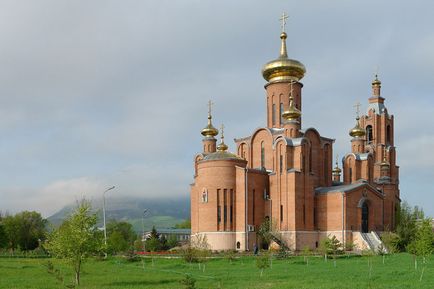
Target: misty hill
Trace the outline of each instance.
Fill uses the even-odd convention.
[[[126,221],[132,224],[135,230],[139,232],[143,230],[143,226],[147,230],[155,226],[161,228],[170,228],[190,217],[190,201],[189,197],[164,198],[149,198],[127,197],[121,198],[117,197],[106,198],[106,217],[107,221],[114,219],[120,221]],[[71,204],[66,206],[48,218],[49,221],[55,225],[59,225],[77,204]],[[98,212],[99,218],[99,224],[101,227],[103,222],[102,205],[102,200],[92,200],[92,207]],[[145,208],[147,211],[143,220],[143,215]]]

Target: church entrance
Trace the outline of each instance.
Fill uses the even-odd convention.
[[[369,210],[368,206],[366,202],[364,202],[362,208],[362,221],[361,219],[362,227],[362,233],[368,233],[369,231],[368,223],[369,215]]]

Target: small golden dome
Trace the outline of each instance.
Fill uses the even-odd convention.
[[[290,101],[288,110],[283,112],[282,115],[283,118],[290,121],[293,120],[297,120],[301,115],[301,111],[296,108],[293,103],[293,99],[292,94],[289,99]]]
[[[205,137],[213,137],[217,135],[218,135],[218,131],[212,124],[212,120],[211,109],[213,104],[211,100],[208,103],[208,122],[207,126],[203,129],[202,128],[201,134]]]
[[[390,164],[386,161],[382,160],[384,161],[380,163],[380,166],[381,170],[385,171],[389,170]]]
[[[380,86],[381,85],[381,81],[378,79],[378,75],[376,73],[375,78],[372,82],[372,85],[376,86]]]
[[[334,175],[340,175],[342,171],[338,166],[338,163],[335,164],[337,165],[333,168],[332,173]]]
[[[353,137],[362,137],[366,135],[366,133],[365,129],[362,128],[359,123],[359,117],[357,117],[356,120],[356,126],[352,129],[349,131],[349,135]]]
[[[221,130],[221,140],[219,144],[218,146],[217,144],[217,151],[220,152],[225,152],[228,148],[228,147],[224,142],[224,126],[222,123]]]
[[[387,152],[386,147],[384,147],[383,156],[383,160],[380,164],[380,167],[382,171],[386,171],[389,170],[390,166],[390,163],[387,161],[386,156]]]
[[[306,71],[305,66],[300,62],[296,60],[289,59],[287,55],[286,42],[287,34],[283,31],[280,36],[281,42],[280,56],[276,59],[269,62],[264,65],[262,70],[262,74],[265,80],[269,82],[290,81],[298,81],[303,78]]]
[[[339,177],[342,171],[339,167],[338,164],[338,155],[336,155],[336,164],[335,162],[336,166],[335,166],[332,171],[332,175],[337,176],[339,175]]]

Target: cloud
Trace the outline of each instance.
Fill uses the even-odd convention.
[[[277,56],[279,49],[279,26],[278,17],[283,10],[291,15],[287,28],[289,56],[305,63],[308,72],[303,81],[303,128],[316,127],[322,135],[337,139],[333,151],[341,156],[350,150],[348,131],[354,124],[353,104],[358,100],[366,106],[373,72],[378,65],[387,108],[395,117],[395,131],[398,159],[402,174],[434,170],[432,158],[424,152],[433,142],[428,132],[434,129],[431,119],[434,61],[432,54],[434,43],[432,3],[425,1],[422,9],[413,3],[334,1],[311,3],[247,1],[204,2],[200,1],[68,1],[33,1],[3,1],[0,5],[0,103],[0,162],[3,168],[0,174],[1,210],[37,209],[47,213],[85,192],[96,197],[108,185],[119,186],[118,194],[149,195],[165,195],[186,194],[192,181],[192,158],[201,147],[200,129],[206,125],[207,101],[213,99],[215,106],[213,120],[216,126],[225,123],[226,138],[231,150],[235,149],[231,139],[249,135],[255,128],[265,125],[265,94],[260,70],[263,64]],[[402,175],[401,187],[428,187],[427,178],[421,178],[421,184]],[[403,199],[433,201],[432,197],[417,189],[415,195],[403,192]]]

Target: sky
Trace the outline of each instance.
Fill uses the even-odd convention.
[[[389,113],[395,115],[395,142],[400,173],[401,198],[413,205],[421,206],[428,215],[434,216],[434,120],[434,29],[434,1],[336,1],[250,1],[159,0],[151,1],[61,1],[5,1],[0,3],[0,211],[13,213],[23,210],[37,210],[47,217],[65,205],[81,198],[100,198],[107,187],[117,186],[108,196],[186,196],[193,181],[193,157],[202,148],[200,131],[206,124],[208,99],[214,101],[213,118],[216,127],[224,122],[226,142],[231,150],[236,150],[232,139],[249,135],[257,128],[265,126],[266,120],[264,80],[260,73],[263,65],[278,56],[280,27],[279,18],[284,10],[289,16],[287,25],[289,57],[301,61],[308,71],[303,79],[303,128],[314,127],[324,136],[336,139],[334,153],[342,156],[351,150],[348,132],[354,125],[354,104],[360,101],[365,112],[371,92],[371,82],[377,70],[382,84],[382,95]]]

